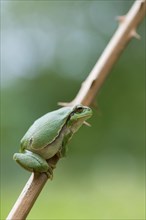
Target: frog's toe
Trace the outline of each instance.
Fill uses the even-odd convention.
[[[50,178],[52,181],[53,177],[53,170],[49,165],[48,171],[46,173],[49,179]]]

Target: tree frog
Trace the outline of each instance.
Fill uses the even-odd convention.
[[[51,164],[46,161],[54,156],[54,155],[59,154],[59,157],[65,157],[67,149],[67,144],[72,137],[74,133],[78,130],[85,121],[92,116],[92,111],[89,107],[81,105],[77,105],[72,107],[63,107],[57,110],[48,113],[36,120],[28,130],[24,136],[21,141],[21,146],[20,153],[14,153],[13,159],[17,161],[22,167],[29,171],[34,172],[39,172],[39,173],[43,172],[47,173],[51,178],[53,173]]]

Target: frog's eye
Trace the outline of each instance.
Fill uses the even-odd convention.
[[[83,107],[78,107],[75,111],[75,113],[82,113],[83,111]]]
[[[83,112],[84,108],[81,106],[77,106],[79,107],[76,107],[72,113],[70,115],[71,118],[74,114],[79,114]]]

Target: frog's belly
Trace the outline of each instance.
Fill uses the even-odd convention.
[[[58,151],[62,149],[62,145],[64,138],[64,136],[68,134],[70,132],[68,128],[65,127],[67,126],[64,126],[61,133],[56,139],[56,140],[42,148],[43,149],[36,150],[38,149],[35,149],[31,150],[35,153],[39,154],[41,156],[45,159],[48,159],[54,156]]]
[[[48,159],[52,157],[61,149],[62,146],[59,141],[59,143],[56,143],[56,140],[55,142],[49,145],[48,145],[44,148],[40,150],[39,151],[39,155],[41,155],[44,159]]]

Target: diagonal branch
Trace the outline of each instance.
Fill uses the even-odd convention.
[[[133,5],[129,11],[124,17],[120,17],[120,23],[118,28],[114,35],[96,64],[91,72],[87,78],[83,83],[79,92],[73,101],[69,103],[62,103],[62,105],[74,105],[80,103],[87,105],[91,105],[95,97],[98,93],[111,69],[116,62],[119,57],[121,53],[126,47],[127,44],[134,36],[137,37],[136,30],[138,26],[144,17],[146,12],[146,0],[137,0]],[[31,177],[26,184],[23,190],[11,211],[10,212],[6,220],[24,220],[27,216],[41,191],[48,179],[45,173],[40,174],[32,173]],[[55,155],[51,160],[54,164],[54,165],[58,163],[59,158]]]
[[[142,20],[144,17],[146,13],[146,1],[144,0],[137,0],[133,5],[126,16],[119,17],[123,21],[119,22],[119,27],[115,33],[96,64],[87,78],[82,84],[82,85],[77,95],[74,100],[69,104],[71,105],[75,105],[73,104],[81,103],[85,105],[89,105],[94,101],[95,97],[105,80],[111,69],[116,62],[129,41],[134,37],[138,38],[138,36],[136,32],[138,25]]]

